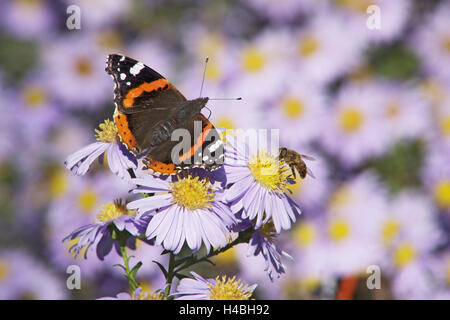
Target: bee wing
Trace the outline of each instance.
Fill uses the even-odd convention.
[[[302,154],[301,153],[301,157],[302,157],[308,160],[312,161],[316,160],[314,157]]]
[[[316,178],[314,174],[313,173],[310,168],[307,167],[307,175],[308,175],[315,179]]]

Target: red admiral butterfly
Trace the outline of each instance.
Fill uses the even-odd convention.
[[[136,155],[148,152],[143,160],[144,164],[152,173],[175,174],[181,170],[197,167],[202,167],[209,171],[219,168],[223,162],[223,145],[218,133],[210,121],[200,112],[207,102],[209,98],[199,98],[192,100],[187,100],[170,82],[157,72],[140,62],[122,55],[113,54],[108,56],[105,70],[111,75],[115,83],[114,94],[114,100],[115,106],[114,119],[120,139],[129,151]],[[171,152],[180,142],[171,140],[172,133],[177,129],[184,129],[189,132],[191,141],[188,149],[180,149],[180,152]]]

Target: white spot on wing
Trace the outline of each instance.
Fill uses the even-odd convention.
[[[136,76],[144,67],[144,65],[140,62],[139,62],[134,65],[134,66],[130,68],[130,73],[134,76]]]
[[[123,80],[126,78],[126,74],[125,73],[121,73],[120,75],[120,79]]]

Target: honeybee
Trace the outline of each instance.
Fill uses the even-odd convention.
[[[309,160],[315,160],[314,158],[306,155],[300,154],[293,150],[283,147],[279,148],[279,154],[278,156],[279,160],[283,160],[288,164],[291,169],[294,179],[296,178],[296,171],[298,172],[300,177],[303,179],[305,178],[307,174],[314,178],[315,177],[311,170],[307,167],[305,161],[304,163],[303,158]]]

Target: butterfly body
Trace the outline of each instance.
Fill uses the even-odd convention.
[[[115,106],[114,119],[121,142],[125,145],[128,150],[137,155],[147,153],[143,161],[151,172],[163,174],[175,174],[182,170],[194,167],[201,167],[210,171],[219,168],[223,161],[223,146],[217,148],[216,142],[220,140],[218,133],[209,120],[200,113],[208,101],[208,98],[200,98],[188,100],[166,79],[154,70],[131,58],[120,55],[114,54],[107,57],[106,72],[112,76],[115,85],[114,92],[114,100]],[[190,141],[190,148],[176,153],[171,152],[180,141],[173,141],[172,136],[177,129],[185,130]],[[201,132],[196,132],[195,128],[201,128]]]

